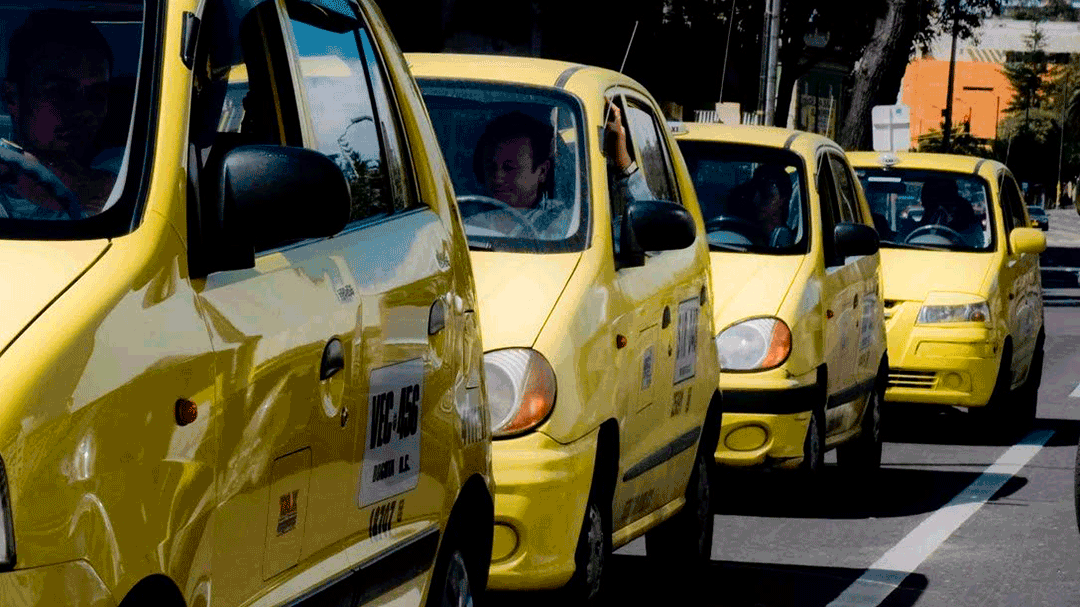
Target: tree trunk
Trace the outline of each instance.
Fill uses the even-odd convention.
[[[885,81],[890,74],[895,78],[897,61],[906,66],[910,57],[920,5],[920,0],[887,0],[887,8],[884,16],[877,20],[873,36],[853,74],[854,85],[849,106],[837,138],[837,143],[846,150],[871,149],[871,109],[877,99],[883,86],[888,86]]]

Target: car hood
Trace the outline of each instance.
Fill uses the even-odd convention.
[[[109,245],[108,240],[82,241],[6,241],[0,241],[0,308],[3,312],[0,316],[0,352],[4,349],[53,301],[105,252]]]
[[[513,347],[531,347],[574,271],[581,257],[581,253],[549,254],[534,254],[473,251],[471,257],[478,298],[481,332],[485,350]]]
[[[803,255],[757,255],[741,253],[713,252],[710,256],[714,297],[714,329],[719,332],[734,322],[753,316],[771,316],[777,313],[804,259]]]
[[[881,257],[885,299],[901,301],[923,301],[930,292],[938,291],[977,294],[983,293],[987,273],[998,257],[991,252],[977,253],[946,251],[935,251],[881,248]]]

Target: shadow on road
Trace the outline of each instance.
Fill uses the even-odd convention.
[[[834,599],[865,572],[861,569],[836,568],[714,561],[694,574],[672,571],[643,556],[612,555],[607,580],[615,583],[609,584],[602,604],[621,607],[645,605],[672,605],[732,607],[823,607]],[[564,604],[557,592],[531,593],[489,593],[488,604],[492,607],[534,607]],[[882,605],[886,607],[912,607],[928,586],[926,577],[920,574],[910,574]]]
[[[892,404],[883,411],[883,439],[890,442],[941,445],[987,445],[1006,446],[1014,444],[1022,436],[1016,432],[1010,439],[1005,440],[991,432],[979,421],[978,416],[967,411],[946,407],[934,407],[914,405],[900,405]],[[1032,430],[1045,429],[1053,430],[1054,434],[1048,446],[1076,445],[1080,433],[1080,421],[1059,419],[1040,419],[1035,420]]]

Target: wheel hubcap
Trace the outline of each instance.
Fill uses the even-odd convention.
[[[599,589],[599,581],[604,563],[604,542],[602,521],[599,513],[595,505],[590,505],[588,512],[589,518],[586,533],[586,539],[588,550],[588,560],[586,566],[586,580],[589,590],[589,597],[593,596]]]
[[[473,607],[473,598],[468,577],[468,572],[461,551],[455,551],[451,557],[444,589],[443,602],[444,607]]]

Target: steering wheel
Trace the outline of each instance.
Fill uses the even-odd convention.
[[[915,238],[923,234],[932,233],[938,233],[942,235],[955,243],[962,243],[965,239],[959,232],[947,226],[939,224],[930,224],[916,228],[904,238],[904,243],[909,243]]]
[[[459,209],[463,216],[471,216],[483,212],[484,207],[504,212],[525,228],[530,234],[533,239],[541,239],[540,235],[530,221],[516,208],[504,202],[494,198],[482,195],[463,195],[456,198]]]
[[[0,164],[16,173],[22,173],[34,180],[51,193],[72,219],[82,219],[82,206],[79,202],[79,197],[72,191],[46,166],[14,144],[4,138],[0,143]]]
[[[760,240],[763,232],[760,226],[749,220],[740,217],[727,215],[720,215],[710,219],[704,223],[706,232],[725,231],[735,232],[754,240]]]
[[[32,156],[6,140],[0,140],[0,162],[6,169],[25,174],[45,188],[53,195],[72,219],[81,219],[83,215],[77,195],[71,190],[50,170]]]

